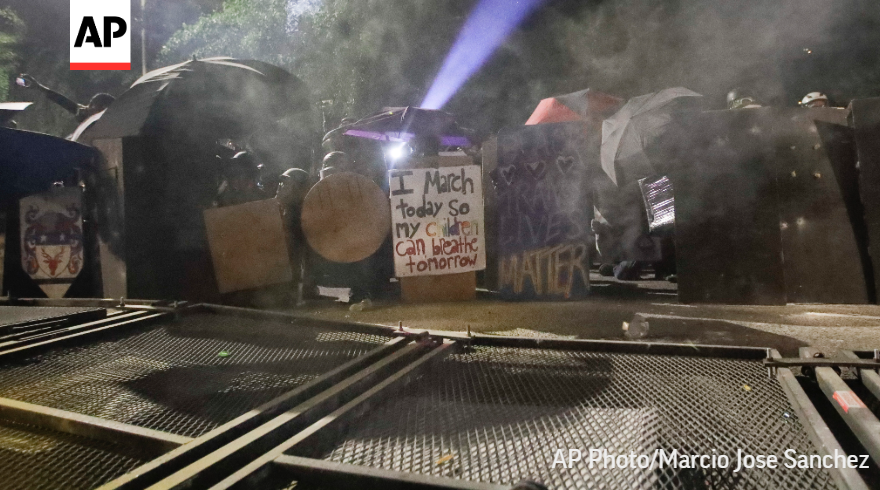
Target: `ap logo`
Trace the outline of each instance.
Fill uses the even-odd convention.
[[[70,70],[129,70],[131,54],[130,13],[130,0],[70,0]]]

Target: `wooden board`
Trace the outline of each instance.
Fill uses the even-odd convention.
[[[465,273],[429,276],[417,276],[400,278],[402,300],[408,303],[467,301],[476,299],[476,273],[472,272]]]
[[[599,134],[589,133],[586,124],[576,122],[536,125],[502,131],[498,138],[498,167],[490,174],[497,193],[496,201],[498,240],[498,271],[500,291],[508,299],[538,299],[563,300],[585,298],[589,291],[589,269],[592,244],[590,229],[593,207],[591,197],[592,169],[598,165],[599,147]]]
[[[875,287],[875,292],[880,292],[880,98],[852,100],[851,110],[859,163],[859,187],[868,237],[869,250],[872,266],[871,270]]]
[[[272,199],[231,206],[204,210],[205,224],[217,283],[221,293],[252,289],[291,281],[293,277],[288,251],[287,241],[279,204]]]
[[[765,135],[768,129],[760,123],[772,109],[749,109],[744,110],[705,112],[688,118],[667,137],[670,147],[670,176],[675,190],[675,236],[679,298],[684,303],[786,304],[779,217],[774,174]]]
[[[861,201],[859,189],[859,181],[858,158],[854,131],[845,118],[842,122],[833,123],[816,118],[815,122],[829,158],[840,189],[855,239],[861,266],[861,271],[869,303],[876,303],[876,291],[872,264],[869,251],[868,229],[865,220],[865,209]]]
[[[836,130],[823,126],[825,139],[814,121],[842,122],[842,112],[817,111],[799,108],[765,108],[730,111],[715,111],[696,115],[679,129],[680,146],[671,172],[676,198],[676,237],[679,293],[680,301],[751,304],[820,303],[866,303],[870,296],[865,276],[856,223],[850,206],[851,166],[847,161],[846,142]]]
[[[376,184],[367,178],[358,174],[346,172],[332,175],[318,182],[309,192],[304,200],[301,220],[303,232],[310,247],[321,256],[333,262],[350,263],[365,259],[377,251],[390,232],[391,222],[389,198],[385,194]]]
[[[846,158],[839,147],[844,141],[830,139],[823,140],[814,121],[828,118],[828,111],[845,112],[837,109],[775,108],[762,121],[762,127],[770,130],[779,205],[786,297],[788,303],[850,303],[861,304],[869,302],[868,291],[856,235],[849,215],[843,190],[848,170],[855,167],[855,161],[840,161],[833,165],[830,156]],[[834,131],[827,131],[826,137],[834,136]]]
[[[498,146],[497,137],[493,137],[483,143],[481,150],[482,154],[482,165],[484,192],[485,231],[486,237],[486,259],[487,267],[484,273],[483,286],[490,290],[499,290],[498,271],[498,249],[497,198],[496,191],[491,176],[498,164]]]
[[[0,296],[5,295],[4,280],[4,273],[6,249],[6,210],[0,205]]]
[[[458,301],[474,300],[476,296],[476,272],[463,272],[465,273],[429,276],[403,277],[399,279],[401,287],[401,294],[403,302],[414,303]],[[450,167],[468,165],[473,163],[472,158],[465,156],[443,156],[408,160],[402,168],[413,169]]]
[[[205,229],[203,211],[211,206],[217,195],[217,165],[213,158],[205,158],[207,147],[184,139],[153,136],[137,136],[118,139],[97,139],[93,141],[105,157],[98,174],[90,177],[86,192],[93,192],[95,208],[104,296],[155,299],[175,298],[201,302],[219,302],[220,298]],[[198,141],[213,141],[212,137]]]
[[[99,169],[94,176],[99,190],[94,196],[98,201],[98,206],[103,212],[99,219],[97,237],[102,289],[102,297],[111,298],[128,297],[127,268],[125,249],[124,203],[123,162],[123,139],[97,139],[92,143],[102,154]]]

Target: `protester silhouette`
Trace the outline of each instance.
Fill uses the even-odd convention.
[[[31,76],[27,74],[21,74],[17,80],[18,85],[25,88],[37,90],[44,93],[46,97],[74,115],[75,119],[79,122],[83,122],[91,116],[104,110],[112,104],[115,99],[112,95],[105,93],[99,93],[93,96],[87,105],[81,105],[60,93],[53,90],[41,84]]]

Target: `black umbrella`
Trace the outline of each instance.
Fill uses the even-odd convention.
[[[57,181],[63,180],[73,175],[74,169],[87,166],[97,159],[97,149],[45,134],[28,131],[0,128],[0,202],[17,199],[32,194],[44,191]]]
[[[603,122],[600,160],[603,171],[619,186],[652,175],[656,172],[646,150],[663,134],[677,112],[695,109],[699,106],[701,95],[682,87],[678,87],[632,98],[615,114]]]
[[[398,142],[407,142],[417,136],[434,136],[439,138],[441,146],[450,146],[467,147],[473,144],[473,137],[470,132],[458,126],[453,115],[443,111],[425,109],[413,107],[392,107],[362,119],[345,128],[345,135],[371,139],[379,141]]]
[[[0,103],[0,127],[6,124],[14,117],[31,105],[31,102],[6,102],[4,103]]]
[[[253,60],[235,60],[231,58],[211,58],[186,62],[151,71],[139,79],[125,92],[99,117],[84,123],[72,137],[76,140],[89,141],[93,139],[155,134],[165,128],[174,131],[194,131],[206,129],[235,138],[251,133],[261,124],[308,111],[310,107],[310,98],[304,83],[286,71],[270,64]]]

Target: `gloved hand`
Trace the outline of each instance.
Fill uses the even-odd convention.
[[[26,88],[39,88],[40,84],[34,78],[28,74],[20,74],[16,81],[19,86]]]

